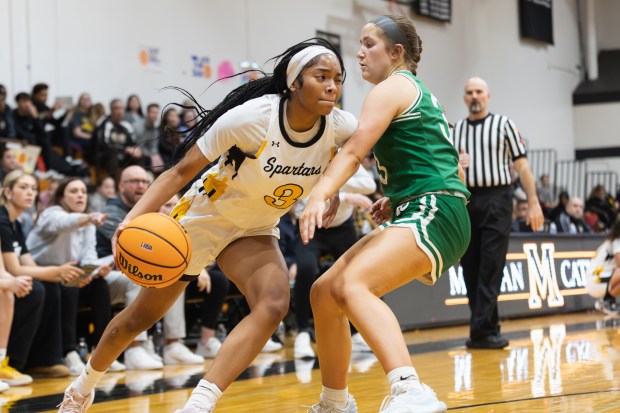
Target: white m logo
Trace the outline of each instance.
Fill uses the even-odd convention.
[[[554,243],[541,243],[542,264],[537,252],[537,245],[534,243],[524,243],[523,248],[527,258],[530,293],[528,302],[531,309],[538,309],[542,307],[542,300],[547,298],[549,307],[560,307],[564,305],[564,299],[560,292],[555,270],[554,255]]]
[[[531,243],[523,244],[523,251],[527,257],[527,270],[530,281],[530,289],[529,308],[542,308],[542,302],[546,297],[549,307],[562,307],[564,304],[564,298],[560,292],[560,288],[558,285],[558,280],[555,274],[555,263],[552,256],[556,249],[552,243],[544,243],[540,245],[542,257],[542,264],[538,254],[536,244]]]

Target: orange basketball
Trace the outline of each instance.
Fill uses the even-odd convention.
[[[156,288],[163,288],[177,281],[184,273],[191,257],[191,244],[188,234],[180,224],[170,216],[160,213],[149,213],[139,216],[129,222],[118,238],[116,252],[116,259],[121,271],[135,283],[143,287]]]

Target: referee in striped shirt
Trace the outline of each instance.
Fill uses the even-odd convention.
[[[513,122],[506,116],[490,113],[486,107],[491,96],[486,82],[479,78],[472,78],[465,85],[464,101],[469,111],[468,118],[458,121],[454,129],[454,144],[460,155],[460,162],[465,171],[465,182],[472,195],[468,207],[472,231],[470,244],[461,261],[471,313],[470,328],[470,338],[466,343],[468,348],[499,349],[509,346],[508,340],[500,335],[497,303],[505,264],[512,218],[513,202],[513,188],[509,165],[512,160],[528,198],[528,210],[527,223],[535,230],[543,225],[544,219],[536,193],[535,182],[526,157],[526,151],[518,131]]]

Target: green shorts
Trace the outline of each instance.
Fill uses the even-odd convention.
[[[381,230],[392,226],[401,227],[407,227],[411,229],[418,245],[430,259],[432,266],[431,272],[418,279],[427,285],[433,285],[437,279],[463,256],[469,244],[471,233],[470,221],[466,206],[466,200],[464,196],[456,196],[445,193],[429,193],[406,201],[392,208],[392,220],[380,225]]]

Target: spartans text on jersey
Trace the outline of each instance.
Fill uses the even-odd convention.
[[[321,166],[317,167],[311,166],[306,166],[304,162],[303,162],[298,166],[283,165],[277,164],[277,157],[272,157],[267,160],[267,165],[263,169],[265,172],[270,173],[269,177],[272,178],[274,174],[287,175],[309,176],[314,175],[321,175]]]

